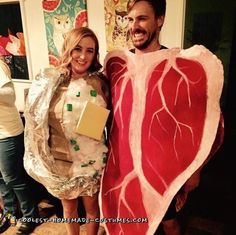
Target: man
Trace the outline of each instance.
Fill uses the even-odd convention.
[[[142,54],[159,50],[164,48],[159,41],[159,35],[164,22],[166,9],[166,0],[155,1],[151,1],[135,0],[133,1],[129,1],[128,5],[129,19],[129,28],[131,39],[135,48],[134,54]],[[164,231],[165,231],[166,235],[180,235],[180,228],[178,223],[175,217],[175,205],[176,199],[174,199],[169,208],[162,222]],[[199,178],[199,174],[193,179],[196,179],[196,184],[198,184]]]
[[[149,0],[132,0],[128,2],[129,22],[129,28],[130,34],[133,44],[135,48],[134,53],[137,54],[142,54],[155,51],[166,48],[159,43],[159,34],[163,25],[165,16],[166,8],[166,1],[164,0],[155,1]],[[199,168],[186,182],[180,190],[172,201],[167,212],[162,221],[164,231],[166,235],[180,235],[181,233],[180,227],[176,218],[176,213],[181,209],[185,202],[187,198],[188,193],[195,189],[199,185],[200,177],[200,172],[201,168]],[[213,148],[207,160],[207,162],[216,150]],[[221,124],[223,123],[222,116],[221,117]],[[218,144],[221,145],[220,141]]]
[[[119,234],[120,231],[127,235],[132,233],[127,231],[136,231],[136,234],[151,234],[155,229],[155,215],[164,213],[169,205],[171,190],[167,190],[173,179],[169,176],[179,167],[177,162],[176,167],[168,165],[174,155],[179,160],[178,151],[181,156],[188,157],[187,150],[182,154],[183,148],[177,151],[170,142],[165,142],[171,132],[165,124],[165,119],[169,119],[169,115],[163,116],[162,111],[170,107],[167,103],[166,94],[162,93],[165,87],[163,76],[172,73],[164,74],[168,65],[165,59],[174,58],[166,54],[176,53],[172,50],[162,51],[165,47],[160,44],[159,35],[165,19],[166,0],[130,0],[128,4],[129,32],[134,47],[132,51],[135,55],[131,55],[127,52],[118,52],[107,56],[105,62],[107,75],[111,82],[112,104],[114,117],[111,129],[110,142],[110,153],[107,166],[104,174],[101,192],[101,199],[103,216],[122,217],[126,215],[130,218],[142,215],[147,215],[149,225],[132,224],[116,226],[111,224],[106,224],[109,234]],[[199,184],[199,171],[197,166],[196,172],[188,173],[185,184],[178,192],[172,201],[164,217],[160,215],[158,219],[163,218],[162,222],[165,235],[180,235],[181,231],[176,219],[176,214],[182,207],[187,197],[188,192],[194,189]],[[145,68],[151,64],[146,61],[153,62],[155,58],[162,63]],[[167,89],[171,96],[172,91],[177,88],[172,87]],[[191,143],[182,142],[184,148]],[[218,119],[213,122],[218,123],[219,109],[216,114]],[[159,195],[152,187],[158,187]],[[177,192],[176,187],[172,185],[173,191]],[[171,116],[176,111],[169,111]],[[140,228],[136,230],[140,225],[143,229],[142,233]],[[170,147],[170,155],[166,154]],[[163,199],[160,195],[167,194]],[[174,128],[176,123],[176,119],[174,119]],[[167,175],[164,179],[163,172]],[[163,161],[163,157],[169,159]],[[213,128],[217,129],[216,123]],[[173,83],[175,78],[173,72]],[[180,82],[182,75],[178,78]],[[175,140],[176,135],[172,134]]]

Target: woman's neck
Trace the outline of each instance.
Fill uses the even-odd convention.
[[[88,76],[88,72],[81,74],[72,74],[71,79],[72,80],[74,80],[82,78]]]

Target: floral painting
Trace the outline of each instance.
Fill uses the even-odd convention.
[[[12,78],[17,79],[29,79],[28,67],[26,53],[24,35],[21,17],[21,13],[20,6],[19,2],[9,3],[0,4],[0,57],[2,57],[9,67],[11,71]]]
[[[128,32],[128,25],[127,8],[127,4],[128,0],[104,0],[105,12],[105,27],[106,31],[107,47],[107,51],[112,51],[110,50],[117,49],[130,48],[131,46],[131,41]]]
[[[61,50],[64,40],[65,35],[70,29],[79,27],[83,26],[87,26],[87,9],[86,0],[43,0],[42,2],[44,13],[44,18],[46,30],[47,39],[48,43],[49,58],[49,62],[51,66],[56,66],[58,63],[58,58],[60,55]]]

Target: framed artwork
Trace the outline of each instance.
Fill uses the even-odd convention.
[[[25,41],[22,18],[23,11],[22,13],[23,8],[21,7],[22,1],[11,1],[7,0],[0,2],[0,56],[4,58],[5,61],[8,65],[11,71],[12,78],[17,79],[24,79],[28,80],[29,78],[28,65],[26,53]]]
[[[127,8],[127,4],[128,0],[104,0],[105,14],[105,27],[106,33],[107,51],[112,51],[110,50],[118,49],[131,48],[132,44],[128,33],[128,25]]]
[[[83,26],[87,26],[87,7],[86,0],[43,0],[42,2],[44,13],[44,18],[47,38],[48,46],[48,53],[50,66],[55,66],[58,64],[58,60],[64,40],[64,36],[70,29],[79,27]]]

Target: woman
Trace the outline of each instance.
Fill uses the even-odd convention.
[[[63,45],[60,63],[57,69],[51,69],[43,71],[37,78],[31,86],[26,107],[26,140],[27,142],[25,166],[29,174],[44,185],[53,195],[61,199],[63,207],[64,218],[78,218],[78,197],[82,197],[87,219],[93,220],[99,218],[98,197],[100,183],[100,179],[105,164],[107,148],[104,143],[104,138],[97,140],[80,134],[76,132],[76,127],[81,115],[83,109],[87,101],[105,108],[107,106],[108,94],[108,88],[98,72],[101,66],[98,60],[99,47],[96,35],[89,28],[83,27],[77,29],[73,29],[67,34]],[[79,235],[79,223],[66,223],[66,228],[69,235]],[[99,223],[91,222],[86,224],[87,235],[97,234]],[[45,137],[47,140],[47,128],[48,130],[48,143],[44,142]],[[41,167],[39,171],[39,164]]]
[[[37,205],[33,202],[26,179],[26,176],[23,165],[24,143],[23,125],[18,111],[15,105],[15,93],[13,84],[11,80],[11,75],[8,66],[0,58],[0,110],[1,108],[0,117],[0,195],[2,196],[4,207],[3,213],[0,219],[0,233],[2,233],[10,227],[10,218],[19,216],[18,212],[17,199],[19,204],[23,217],[32,218],[38,217]],[[23,222],[17,232],[17,235],[29,233],[34,230],[36,224],[32,222]]]

